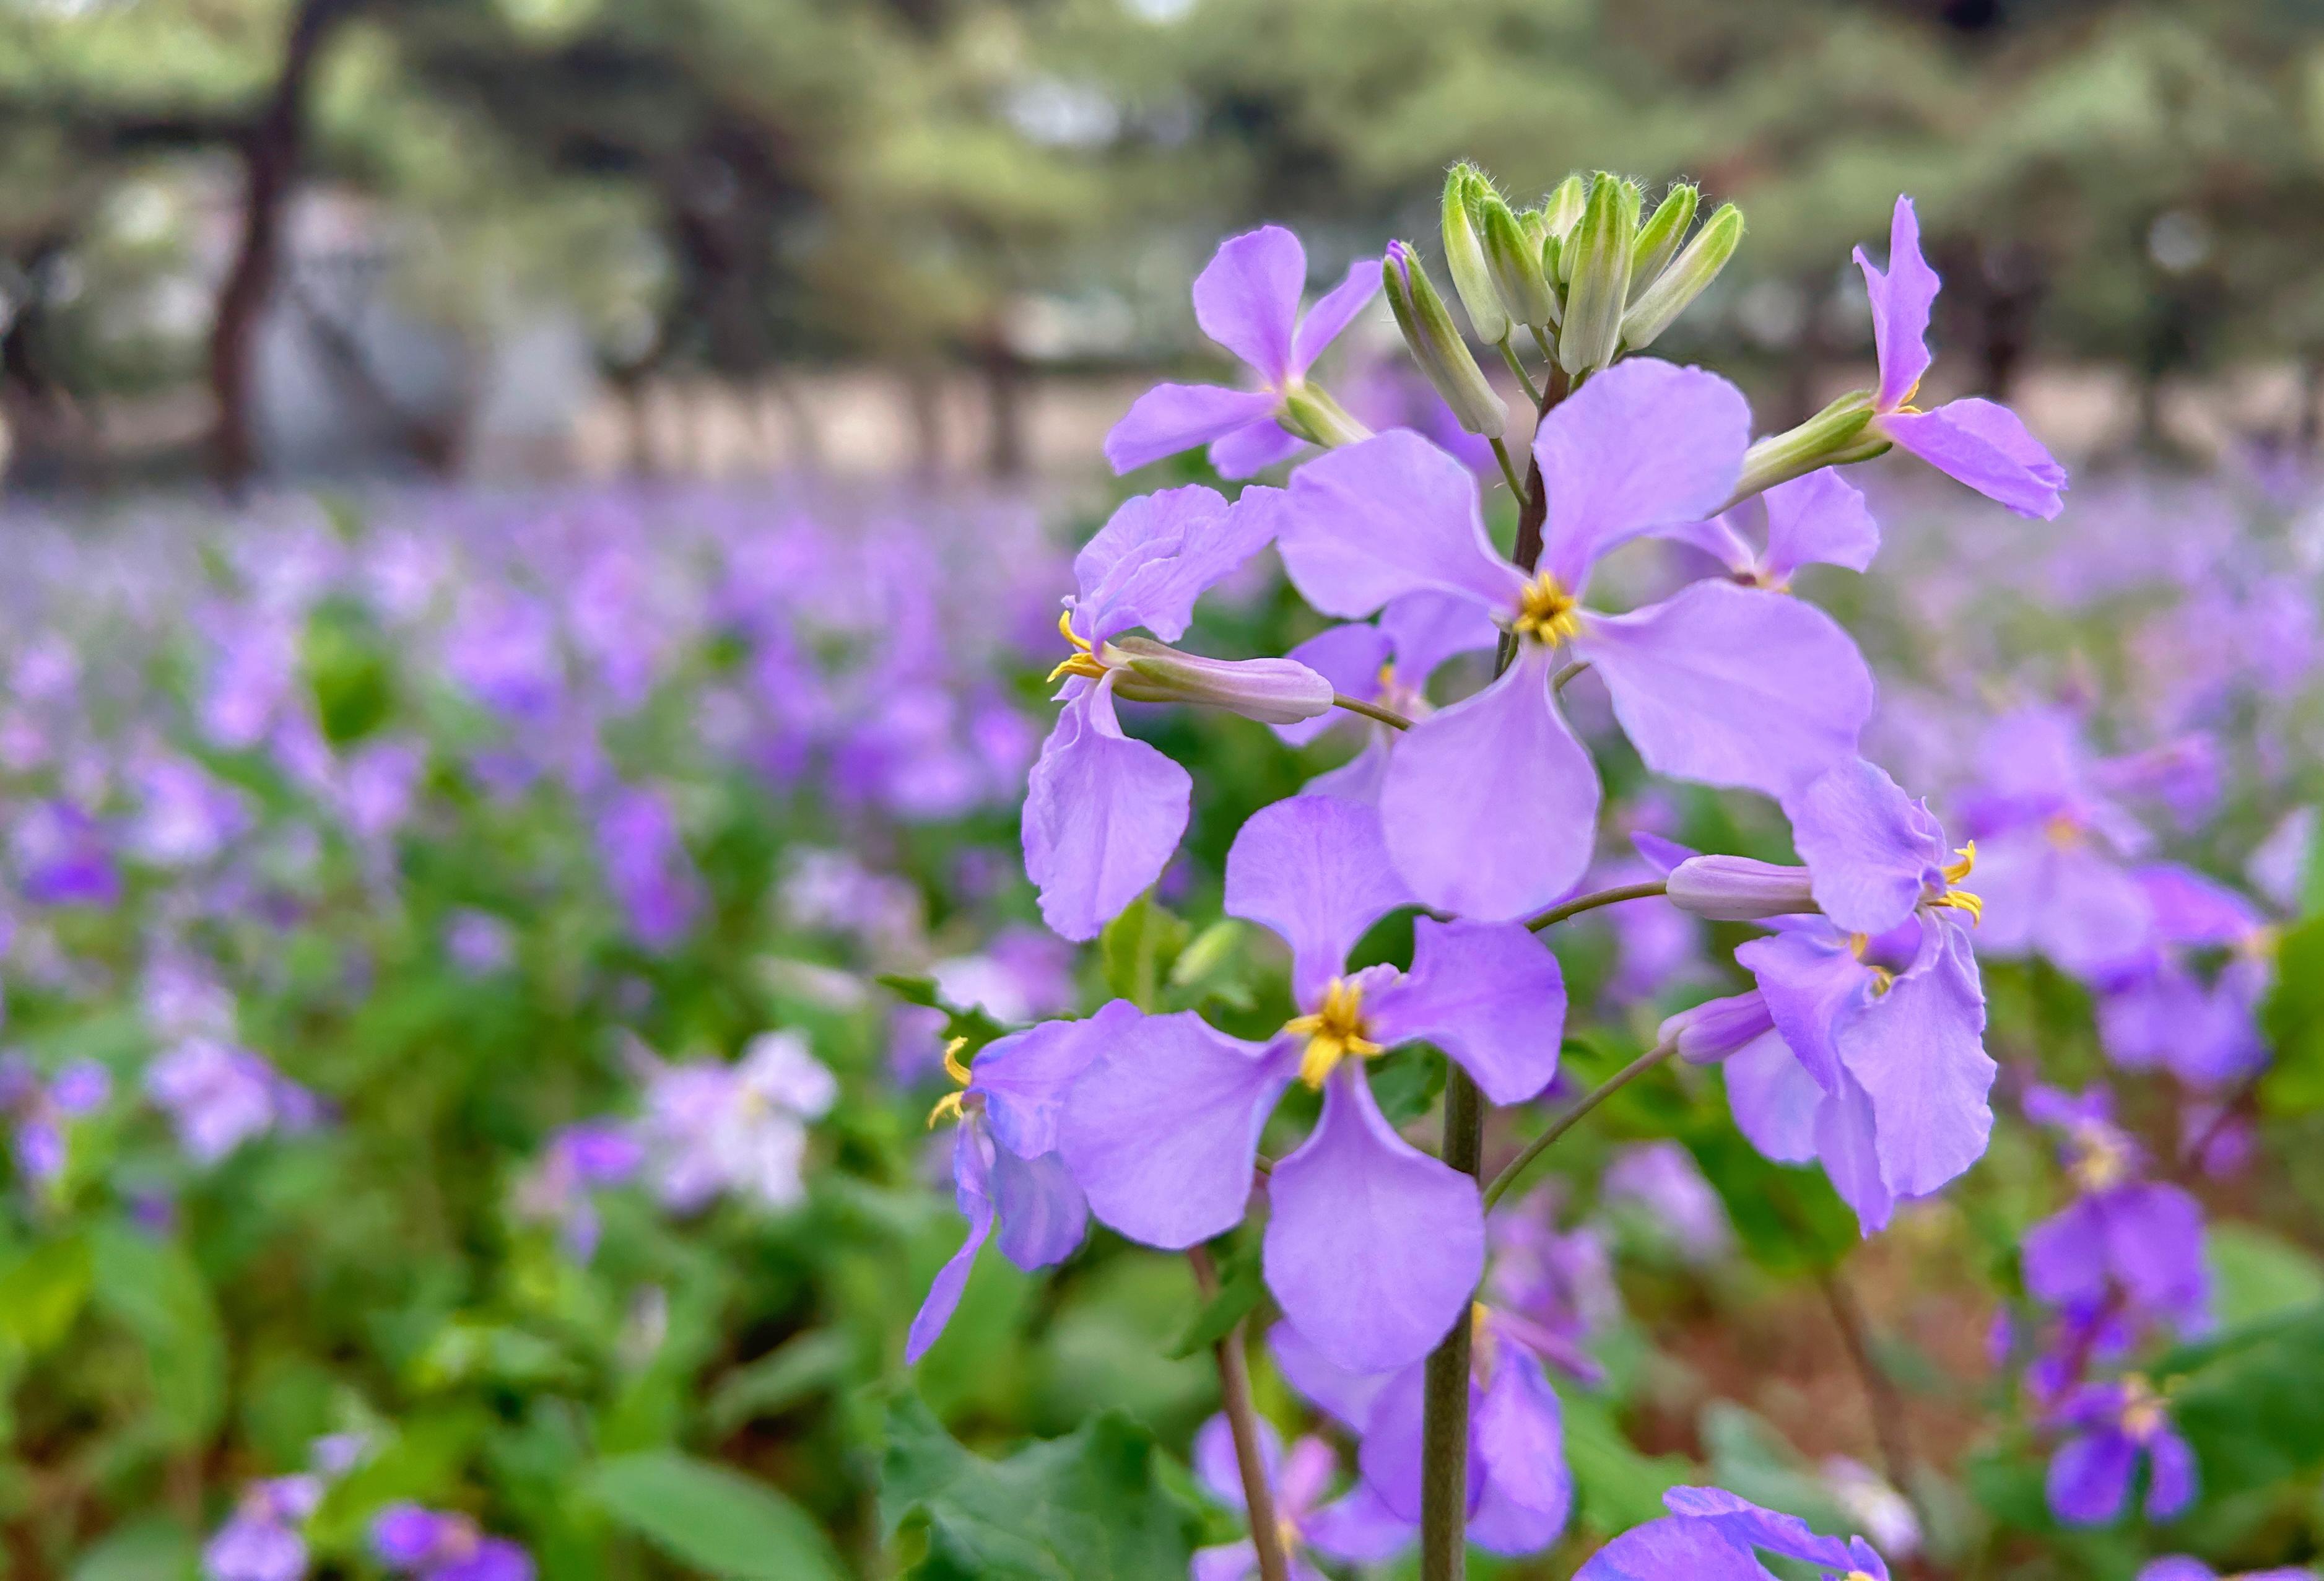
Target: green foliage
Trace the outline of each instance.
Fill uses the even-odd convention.
[[[586,1488],[613,1521],[640,1534],[691,1569],[726,1581],[835,1581],[844,1573],[839,1558],[811,1518],[769,1485],[669,1450],[652,1450],[602,1463],[586,1477]]]

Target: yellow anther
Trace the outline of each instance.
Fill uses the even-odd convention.
[[[1074,631],[1071,624],[1074,611],[1069,608],[1060,613],[1058,631],[1076,651],[1050,671],[1046,680],[1052,684],[1065,675],[1076,675],[1093,680],[1102,679],[1105,673],[1105,666],[1096,658],[1093,643]]]
[[[1956,851],[1957,860],[1940,870],[1948,883],[1957,885],[1970,876],[1974,870],[1976,859],[1976,842],[1972,839]]]
[[[1343,1058],[1369,1058],[1381,1052],[1381,1046],[1364,1036],[1360,985],[1336,976],[1327,985],[1321,1008],[1312,1014],[1299,1016],[1286,1023],[1285,1033],[1309,1039],[1299,1068],[1300,1078],[1310,1089],[1318,1089]]]
[[[2083,837],[2082,826],[2066,814],[2052,814],[2043,824],[2044,834],[2053,846],[2062,848],[2070,848],[2080,844]]]
[[[1893,985],[1895,974],[1886,967],[1868,962],[1866,958],[1870,941],[1869,936],[1861,932],[1849,934],[1848,943],[1851,955],[1861,964],[1865,965],[1873,977],[1873,992],[1876,997],[1885,994]]]
[[[940,1121],[947,1118],[957,1120],[963,1117],[964,1093],[955,1091],[943,1096],[931,1109],[927,1120],[927,1128],[933,1130]]]
[[[1072,625],[1073,610],[1069,608],[1061,612],[1057,624],[1059,632],[1070,644],[1086,653],[1093,651],[1093,643],[1074,632]]]
[[[960,1060],[959,1056],[962,1050],[966,1048],[968,1040],[964,1037],[955,1037],[948,1041],[943,1051],[943,1067],[948,1076],[956,1083],[965,1087],[973,1077],[968,1067]]]
[[[1481,1301],[1472,1301],[1471,1314],[1471,1377],[1480,1384],[1489,1384],[1497,1358],[1495,1336],[1489,1322],[1489,1308]]]
[[[2092,1193],[2105,1191],[2122,1182],[2130,1173],[2130,1161],[2126,1151],[2112,1127],[2092,1123],[2076,1126],[2072,1135],[2077,1152],[2069,1172],[2082,1189]]]
[[[1519,612],[1510,629],[1521,636],[1530,637],[1554,646],[1571,640],[1580,633],[1578,600],[1564,588],[1554,573],[1544,572],[1528,583],[1523,593]]]
[[[2262,924],[2249,930],[2235,946],[2237,952],[2250,958],[2263,963],[2272,961],[2279,952],[2283,930],[2275,924]]]
[[[964,1089],[972,1081],[972,1070],[958,1058],[967,1044],[966,1037],[955,1037],[947,1042],[943,1051],[943,1067],[947,1076]],[[947,1117],[956,1120],[963,1117],[968,1093],[956,1091],[945,1095],[938,1100],[930,1112],[927,1122],[928,1128],[933,1129],[940,1120]]]
[[[1957,886],[1975,870],[1976,847],[1973,840],[1957,850],[1957,860],[1942,867],[1941,871],[1949,886],[1941,894],[1929,901],[1932,906],[1962,910],[1970,915],[1974,925],[1981,925],[1983,901],[1978,894]]]
[[[2126,1397],[2120,1418],[2123,1431],[2135,1441],[2145,1442],[2164,1426],[2166,1415],[2162,1397],[2143,1374],[2126,1374],[2122,1381]]]

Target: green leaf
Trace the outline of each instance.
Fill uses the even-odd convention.
[[[2264,1319],[2240,1334],[2229,1333],[2166,1360],[2165,1370],[2186,1369],[2190,1373],[2172,1395],[2174,1419],[2198,1455],[2207,1501],[2311,1477],[2324,1463],[2324,1305]]]
[[[177,1442],[193,1446],[208,1439],[224,1417],[227,1391],[227,1349],[224,1330],[206,1281],[184,1248],[176,1242],[157,1239],[117,1220],[97,1225],[89,1240],[93,1294],[97,1305],[137,1337],[148,1359],[157,1415]]]
[[[199,1543],[195,1535],[176,1521],[161,1515],[139,1518],[106,1534],[84,1552],[69,1572],[69,1581],[192,1581],[198,1573]]]
[[[969,1055],[1006,1034],[1008,1029],[981,1008],[958,1006],[945,998],[932,976],[883,973],[874,980],[908,1003],[938,1011],[945,1016],[944,1038],[964,1040],[965,1047],[959,1052]]]
[[[1600,1532],[1618,1533],[1663,1515],[1662,1494],[1694,1475],[1692,1465],[1679,1456],[1647,1457],[1632,1446],[1600,1401],[1570,1393],[1563,1396],[1564,1443],[1582,1517]]]
[[[1183,1359],[1208,1349],[1223,1337],[1260,1302],[1266,1292],[1259,1257],[1253,1247],[1244,1246],[1222,1267],[1219,1291],[1198,1310],[1167,1354],[1173,1360]]]
[[[0,1272],[0,1329],[26,1351],[37,1353],[58,1342],[73,1325],[88,1299],[91,1282],[91,1258],[88,1238],[76,1235],[32,1246]]]
[[[2276,1059],[2257,1088],[2263,1106],[2273,1114],[2289,1116],[2324,1111],[2324,916],[2310,917],[2288,931],[2280,941],[2274,987],[2263,1013],[2266,1030],[2277,1050]]]
[[[1186,945],[1190,926],[1146,895],[1138,900],[1107,925],[1101,935],[1100,947],[1107,986],[1113,994],[1149,1011],[1157,1007],[1157,993],[1175,958]]]
[[[643,1537],[680,1564],[708,1575],[742,1581],[838,1581],[845,1573],[831,1544],[810,1517],[775,1488],[672,1450],[654,1450],[602,1462],[586,1480],[588,1491],[613,1521]]]
[[[2207,1254],[2216,1277],[2215,1312],[2222,1330],[2228,1332],[2324,1302],[2324,1264],[2305,1250],[2251,1225],[2227,1222],[2213,1225],[2207,1236]]]
[[[904,1396],[890,1409],[881,1498],[881,1525],[906,1548],[905,1577],[920,1581],[1184,1581],[1192,1551],[1194,1515],[1168,1494],[1159,1480],[1157,1450],[1149,1436],[1119,1411],[1103,1412],[1067,1437],[1031,1444],[1003,1462],[977,1456],[954,1440],[916,1397]]]
[[[725,1375],[715,1387],[706,1409],[713,1430],[723,1435],[756,1418],[774,1414],[827,1389],[844,1377],[855,1352],[849,1336],[836,1329],[821,1329],[798,1335],[768,1354]]]

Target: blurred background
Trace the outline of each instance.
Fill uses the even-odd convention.
[[[1194,351],[1185,285],[1220,234],[1268,218],[1299,229],[1320,280],[1395,234],[1427,238],[1444,164],[1472,156],[1521,199],[1577,167],[1693,179],[1747,210],[1749,240],[1672,355],[1712,356],[1747,378],[1769,429],[1813,409],[1868,351],[1851,245],[1880,238],[1896,190],[1915,193],[1946,289],[1939,329],[1951,383],[2018,402],[2075,459],[2142,445],[2203,457],[2241,439],[2308,448],[2324,417],[2324,32],[2303,0],[1775,0],[1739,6],[1702,0],[0,0],[0,384],[20,486],[208,472],[222,478],[392,471],[447,476],[737,476],[805,466],[844,475],[1076,470],[1151,372]]]

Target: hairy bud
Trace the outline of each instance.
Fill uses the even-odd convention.
[[[1383,282],[1397,322],[1416,362],[1467,431],[1490,439],[1499,439],[1508,428],[1508,406],[1485,378],[1410,246],[1403,242],[1391,243],[1383,260]]]
[[[1649,346],[1710,285],[1734,254],[1745,232],[1743,215],[1733,204],[1722,205],[1678,255],[1639,292],[1624,315],[1620,329],[1623,343],[1633,351]]]
[[[1481,172],[1465,162],[1453,166],[1448,173],[1442,199],[1441,231],[1448,270],[1477,337],[1489,343],[1499,343],[1507,339],[1511,325],[1495,290],[1477,227],[1476,216],[1483,196],[1493,190]]]
[[[1674,185],[1652,216],[1640,226],[1635,246],[1631,289],[1634,295],[1655,279],[1683,242],[1695,217],[1699,199],[1698,190],[1689,183]]]
[[[1592,182],[1585,210],[1572,238],[1571,277],[1557,349],[1558,362],[1571,376],[1608,365],[1617,354],[1630,273],[1637,202],[1636,189],[1621,179],[1601,171]],[[1562,248],[1560,267],[1566,267]]]
[[[1560,306],[1543,276],[1538,245],[1529,244],[1521,222],[1497,193],[1486,198],[1481,205],[1484,254],[1497,293],[1511,319],[1541,328],[1557,323]]]

